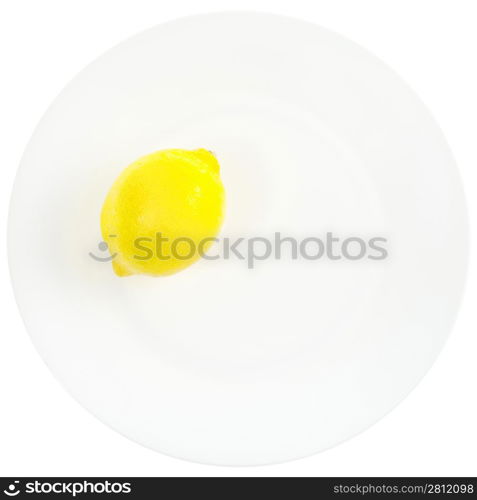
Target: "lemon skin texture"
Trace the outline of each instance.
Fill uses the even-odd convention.
[[[169,149],[155,152],[139,159],[123,170],[112,186],[104,202],[100,219],[102,235],[111,252],[113,270],[119,276],[138,274],[154,276],[165,276],[181,271],[197,261],[211,245],[223,222],[225,193],[219,174],[219,163],[212,153],[204,149],[193,150]]]

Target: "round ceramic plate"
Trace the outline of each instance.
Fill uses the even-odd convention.
[[[248,465],[287,461],[326,449],[366,429],[403,399],[429,369],[452,327],[463,287],[467,250],[466,211],[456,166],[438,127],[419,99],[390,69],[354,43],[309,23],[265,14],[227,13],[186,18],[150,29],[111,50],[80,73],[52,104],[29,143],[15,182],[9,225],[10,266],[17,300],[31,338],[46,363],[70,394],[102,421],[136,442],[173,456],[211,464]],[[203,259],[181,273],[165,278],[115,276],[100,240],[99,215],[105,195],[121,170],[138,157],[163,148],[201,148],[212,150],[219,160],[227,197],[226,221],[214,251],[218,256],[225,241],[239,243],[227,258]]]

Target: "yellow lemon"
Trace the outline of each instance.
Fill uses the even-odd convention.
[[[205,149],[193,150],[170,149],[155,152],[139,159],[127,167],[117,178],[106,197],[101,214],[101,233],[111,252],[113,269],[118,276],[141,274],[156,276],[173,274],[191,265],[210,247],[222,224],[224,205],[224,190],[219,174],[219,165],[214,155]]]

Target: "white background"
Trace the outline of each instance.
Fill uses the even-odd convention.
[[[288,15],[312,21],[356,41],[385,61],[405,79],[429,107],[446,135],[460,168],[467,194],[472,230],[477,224],[477,32],[475,28],[477,5],[474,0],[310,0],[176,0],[167,3],[157,0],[87,0],[66,2],[59,0],[0,0],[0,50],[2,73],[0,81],[0,169],[1,231],[5,235],[9,199],[14,175],[27,142],[43,113],[65,84],[88,63],[113,45],[153,25],[185,15],[226,10],[256,10]],[[253,468],[228,468],[198,465],[167,457],[141,447],[110,430],[85,411],[60,387],[31,345],[16,307],[10,285],[5,245],[0,246],[0,285],[2,320],[0,334],[0,476],[108,476],[263,476],[354,476],[477,475],[477,389],[476,337],[477,270],[472,260],[465,299],[455,328],[444,350],[427,376],[404,402],[372,428],[351,440],[321,454],[286,464]]]

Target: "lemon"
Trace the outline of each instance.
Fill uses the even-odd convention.
[[[142,274],[154,276],[170,275],[191,265],[210,247],[222,224],[224,207],[224,189],[220,178],[218,161],[212,153],[204,149],[193,150],[169,149],[155,152],[139,159],[124,169],[112,186],[105,200],[101,214],[101,231],[111,253],[113,270],[119,276]]]

